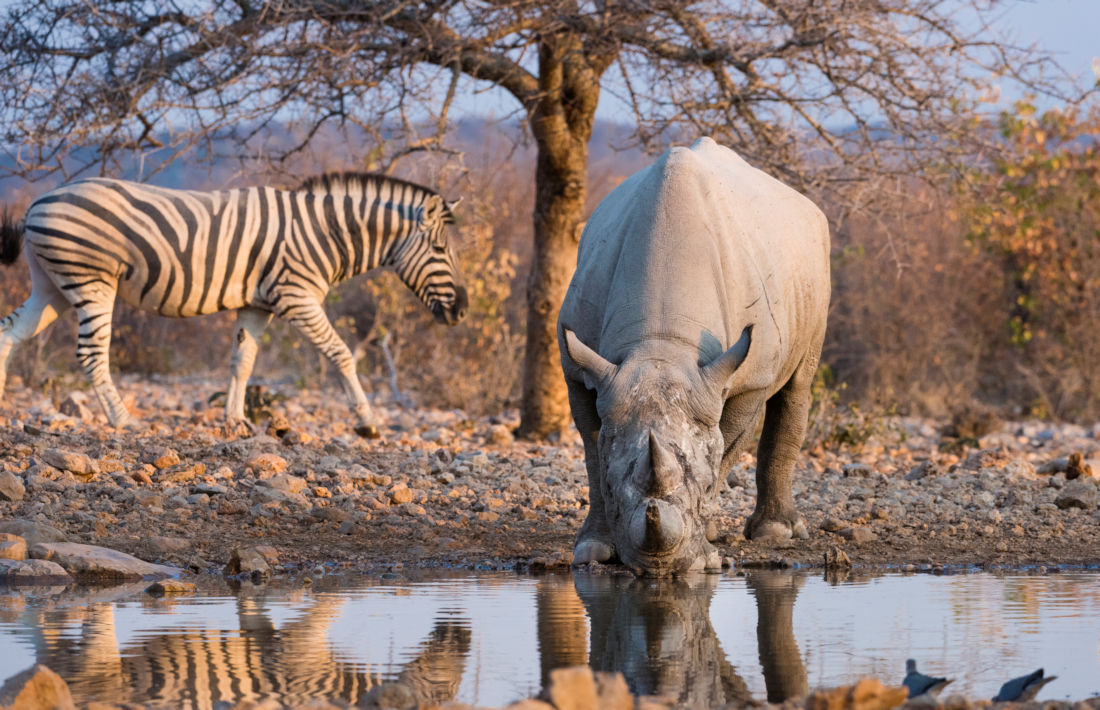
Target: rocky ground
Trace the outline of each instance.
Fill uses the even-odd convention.
[[[515,416],[473,419],[460,412],[411,410],[379,405],[383,439],[368,442],[355,436],[342,394],[269,386],[275,398],[255,432],[226,430],[220,407],[207,403],[219,380],[174,378],[154,381],[120,378],[120,390],[144,425],[135,431],[110,429],[88,397],[43,394],[11,381],[0,410],[0,520],[20,519],[49,524],[72,541],[118,549],[146,560],[202,571],[221,570],[237,547],[273,547],[277,568],[328,563],[357,566],[396,564],[536,568],[569,564],[572,540],[586,513],[588,491],[580,442],[571,432],[552,444],[514,440]],[[827,552],[839,547],[856,565],[1030,567],[1100,565],[1100,511],[1097,507],[1100,460],[1100,428],[1028,422],[1002,425],[978,439],[944,439],[936,422],[895,418],[876,425],[877,434],[859,449],[814,447],[800,459],[794,494],[811,532],[809,540],[767,545],[747,541],[739,534],[754,502],[753,455],[745,454],[721,494],[718,546],[731,564],[821,564]]]

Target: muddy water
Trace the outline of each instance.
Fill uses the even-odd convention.
[[[492,707],[537,694],[553,667],[588,663],[596,669],[622,671],[634,693],[668,695],[693,708],[751,698],[775,701],[869,675],[899,683],[907,656],[918,659],[924,672],[956,678],[951,690],[976,698],[991,698],[1004,680],[1041,666],[1060,678],[1046,687],[1039,699],[1083,698],[1100,694],[1100,574],[1072,573],[1045,576],[933,575],[858,577],[828,581],[812,575],[754,571],[745,576],[703,576],[683,581],[658,583],[617,576],[393,573],[385,575],[327,575],[310,587],[295,579],[233,590],[220,580],[208,580],[196,596],[158,600],[143,594],[144,584],[106,589],[0,589],[0,681],[37,662],[53,668],[69,682],[78,701],[140,702],[169,707],[211,708],[217,701],[275,697],[291,704],[319,696],[354,701],[377,683],[400,679],[426,701],[456,700]]]

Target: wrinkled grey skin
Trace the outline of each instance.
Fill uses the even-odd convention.
[[[582,235],[577,267],[559,316],[559,344],[573,418],[584,442],[591,508],[574,546],[574,563],[621,561],[640,573],[662,575],[719,567],[719,554],[706,538],[707,520],[726,474],[765,413],[758,453],[756,509],[745,529],[749,538],[807,537],[791,493],[791,475],[804,436],[811,384],[824,336],[829,297],[828,228],[824,215],[805,197],[752,167],[730,150],[705,137],[689,148],[674,148],[625,181],[597,206]]]

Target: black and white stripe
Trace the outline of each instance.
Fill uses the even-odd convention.
[[[369,174],[345,173],[311,178],[295,190],[255,187],[213,192],[179,191],[105,178],[82,180],[55,189],[33,202],[20,225],[5,213],[0,231],[0,253],[9,264],[18,253],[18,239],[25,239],[33,285],[31,298],[0,324],[0,397],[11,347],[34,336],[70,306],[77,310],[79,325],[77,356],[113,426],[124,425],[130,418],[109,376],[108,357],[112,314],[116,296],[141,309],[172,317],[187,317],[231,309],[239,310],[227,407],[227,417],[242,420],[244,388],[253,366],[258,341],[273,313],[288,320],[337,366],[363,435],[377,435],[371,411],[355,373],[352,354],[333,329],[321,306],[332,285],[376,267],[390,265],[440,322],[452,324],[464,318],[467,300],[445,232],[454,207],[429,189],[405,181]]]

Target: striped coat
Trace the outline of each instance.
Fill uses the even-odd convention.
[[[179,191],[105,178],[84,179],[55,189],[35,201],[19,224],[7,214],[0,225],[0,260],[11,264],[25,240],[33,287],[31,298],[0,324],[0,396],[12,347],[34,336],[70,306],[76,309],[79,321],[77,356],[113,426],[121,426],[131,420],[110,378],[108,360],[112,312],[117,295],[139,309],[173,317],[186,317],[233,309],[239,311],[227,405],[228,419],[243,420],[244,387],[251,372],[259,339],[273,314],[290,321],[336,366],[363,436],[377,436],[373,414],[359,383],[352,354],[333,329],[321,305],[333,284],[380,266],[391,266],[441,323],[454,324],[464,317],[468,300],[445,231],[452,219],[451,206],[429,189],[398,179],[355,173],[313,177],[295,190],[255,187],[213,192]]]

